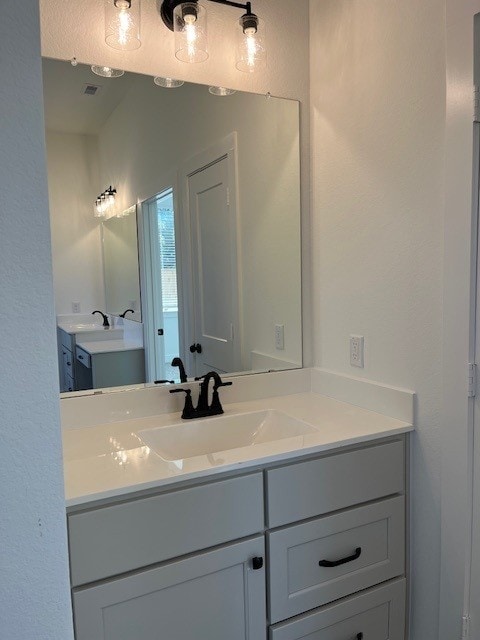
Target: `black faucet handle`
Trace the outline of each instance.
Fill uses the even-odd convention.
[[[191,394],[191,390],[189,389],[178,388],[178,389],[169,390],[169,393],[185,393],[186,395],[185,400],[185,404],[182,413],[182,419],[189,419],[197,417],[196,415],[196,411],[193,405]]]
[[[214,385],[214,389],[219,389],[217,388],[228,386],[232,386],[233,382],[232,381],[228,381],[226,382],[220,381]]]

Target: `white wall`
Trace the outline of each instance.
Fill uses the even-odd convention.
[[[1,636],[6,639],[67,640],[73,637],[70,607],[59,415],[58,384],[47,189],[45,162],[38,10],[36,0],[25,0],[3,5],[0,26],[0,103],[2,107],[2,125],[0,129],[0,185],[1,199],[0,270],[2,285],[0,349],[1,357],[0,379],[1,399],[0,426],[0,540],[0,600]]]
[[[243,327],[242,369],[252,369],[251,356],[253,350],[300,366],[302,353],[301,330],[300,218],[298,104],[289,100],[267,99],[263,96],[241,92],[227,98],[212,96],[203,85],[187,85],[174,91],[157,88],[149,77],[138,77],[128,93],[101,129],[99,136],[101,183],[115,185],[118,192],[116,207],[121,211],[172,186],[178,171],[186,161],[236,131],[238,147],[238,168],[240,268],[243,305],[242,321]],[[275,350],[274,324],[283,324],[285,328],[285,350]],[[178,184],[178,191],[182,193],[183,185]],[[187,336],[187,345],[194,339]]]
[[[444,260],[444,342],[442,459],[442,537],[440,613],[440,640],[460,637],[462,614],[468,612],[468,602],[464,602],[466,584],[465,560],[469,555],[468,525],[471,508],[470,500],[471,480],[469,476],[473,437],[469,424],[469,408],[465,390],[465,364],[473,356],[469,351],[470,258],[471,218],[472,134],[473,106],[473,16],[480,11],[480,0],[446,0],[447,86],[445,247]]]
[[[96,136],[61,133],[47,130],[46,140],[53,270],[56,314],[72,314],[72,302],[80,302],[82,313],[88,313],[96,309],[105,309],[101,237],[101,222],[93,216],[93,202],[101,190],[99,186],[98,143]]]
[[[417,431],[413,439],[412,470],[412,595],[411,640],[437,640],[440,567],[440,505],[442,326],[445,94],[445,0],[366,2],[362,0],[324,0],[310,3],[312,140],[314,341],[316,365],[341,373],[363,377],[418,391]],[[348,342],[350,333],[366,336],[365,370],[350,368]]]

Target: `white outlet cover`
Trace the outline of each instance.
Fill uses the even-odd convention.
[[[364,336],[354,335],[350,335],[350,362],[351,366],[362,368],[364,367]]]

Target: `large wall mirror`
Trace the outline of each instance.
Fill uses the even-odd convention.
[[[177,88],[158,87],[150,77],[127,73],[117,78],[98,77],[88,65],[71,66],[67,61],[43,60],[47,149],[55,294],[60,347],[61,391],[67,391],[155,381],[179,381],[180,369],[171,365],[173,358],[180,357],[190,378],[214,369],[223,374],[302,367],[299,107],[296,101],[242,92],[216,96],[204,85],[185,84]],[[94,204],[99,194],[111,188],[116,191],[108,209],[97,218]],[[104,328],[101,314],[91,315],[96,309],[108,316],[109,326]],[[113,368],[126,374],[108,377]]]

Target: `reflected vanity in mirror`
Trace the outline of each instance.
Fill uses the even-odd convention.
[[[226,96],[212,95],[206,86],[189,84],[173,89],[158,87],[150,77],[127,73],[119,78],[97,77],[86,64],[72,67],[68,62],[45,59],[43,64],[52,246],[62,391],[77,390],[165,380],[179,382],[179,369],[171,366],[172,358],[180,356],[190,378],[212,370],[225,374],[288,369],[302,366],[299,123],[299,105],[294,101],[241,92]],[[94,205],[99,193],[111,187],[116,190],[114,201],[101,218]],[[90,315],[96,309],[108,314],[110,327],[103,328],[100,315]]]

